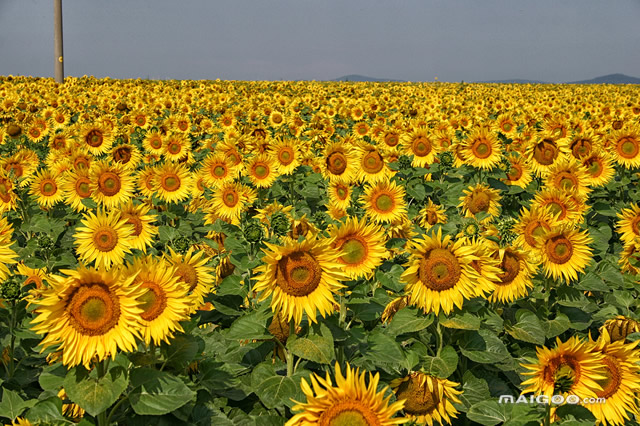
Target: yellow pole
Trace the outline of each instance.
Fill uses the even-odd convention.
[[[58,83],[63,83],[64,78],[63,55],[63,44],[62,21],[62,0],[54,0],[54,37],[55,75],[55,81]]]

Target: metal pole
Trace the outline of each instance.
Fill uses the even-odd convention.
[[[62,21],[62,0],[54,0],[54,36],[55,76],[55,81],[58,83],[63,83],[64,78],[63,55],[63,44]]]

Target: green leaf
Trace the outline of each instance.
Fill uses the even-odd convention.
[[[159,238],[161,243],[166,243],[171,240],[175,239],[178,235],[177,234],[177,230],[174,228],[169,226],[163,225],[158,227],[158,232]]]
[[[404,362],[404,354],[398,343],[391,337],[376,330],[368,335],[369,350],[363,355],[366,359],[370,360],[377,365],[389,367],[394,369],[398,368],[400,364]]]
[[[66,419],[65,418],[62,413],[62,401],[59,397],[55,396],[42,401],[38,401],[36,405],[28,411],[25,418],[35,425],[73,425],[74,423]]]
[[[424,361],[423,365],[427,373],[442,378],[447,378],[457,369],[458,357],[456,350],[451,346],[447,346],[442,349],[439,357],[434,357],[428,356],[424,357]]]
[[[292,397],[296,394],[297,388],[296,384],[291,377],[281,376],[276,375],[263,380],[255,389],[256,394],[264,404],[269,409],[281,406]]]
[[[404,308],[395,314],[389,325],[385,330],[386,334],[394,337],[402,334],[420,331],[428,327],[433,321],[433,316],[431,315],[425,316],[418,310],[410,308]]]
[[[97,368],[89,372],[82,366],[78,366],[68,372],[63,382],[64,389],[70,400],[82,408],[92,416],[96,416],[104,411],[114,403],[128,386],[128,380],[125,369],[120,366],[116,365],[108,370],[103,377],[98,377]]]
[[[596,419],[594,415],[585,407],[580,405],[570,404],[565,404],[558,407],[557,406],[556,415],[564,421],[571,421],[571,425],[590,425],[595,424]]]
[[[168,364],[178,369],[185,367],[194,360],[196,355],[199,351],[200,345],[198,340],[194,336],[181,334],[172,339],[169,344],[163,343],[163,350],[166,354],[166,360]]]
[[[319,333],[310,333],[308,337],[296,338],[289,339],[287,343],[287,348],[295,355],[301,358],[322,364],[329,364],[335,357],[333,339],[331,332],[323,322],[319,327]]]
[[[545,335],[540,321],[534,313],[520,308],[516,313],[517,324],[507,328],[507,332],[516,339],[519,340],[538,345],[543,345],[545,341]]]
[[[171,412],[179,408],[195,398],[196,393],[187,387],[184,382],[175,376],[169,373],[149,368],[138,368],[131,371],[131,383],[134,389],[130,392],[129,399],[132,407],[135,412],[140,415],[163,415]]]
[[[553,320],[542,321],[542,327],[544,331],[546,338],[551,338],[559,335],[564,332],[569,328],[571,324],[569,318],[564,314],[559,312]]]
[[[12,420],[21,415],[24,410],[35,405],[37,401],[33,400],[24,401],[17,392],[4,388],[2,396],[2,400],[0,403],[0,415],[8,418]]]
[[[467,418],[483,425],[492,426],[506,422],[509,417],[509,413],[513,407],[507,404],[498,404],[498,402],[494,400],[490,400],[488,401],[481,401],[471,406],[467,412]]]
[[[462,341],[460,348],[462,354],[471,360],[480,363],[497,363],[506,359],[509,355],[508,351],[504,344],[491,330],[481,329],[477,331],[468,331]]]
[[[39,375],[38,379],[39,383],[43,390],[47,391],[58,392],[62,386],[62,382],[67,374],[67,369],[61,364],[45,367],[41,374]]]
[[[479,317],[471,313],[467,312],[463,312],[462,314],[457,313],[452,315],[448,317],[439,317],[440,324],[447,328],[470,330],[479,330],[481,321]]]
[[[609,287],[604,281],[604,280],[593,272],[590,272],[581,277],[581,278],[575,286],[578,290],[597,291],[609,291]]]
[[[255,311],[239,318],[232,323],[226,338],[232,339],[245,340],[270,339],[274,337],[269,333],[267,326],[267,322],[270,317],[272,317],[272,313],[269,310],[264,309]]]
[[[476,403],[487,400],[491,397],[488,384],[486,380],[476,376],[472,371],[468,370],[464,373],[463,380],[463,392],[459,397],[462,404],[466,407],[465,411]]]
[[[589,228],[589,234],[593,241],[593,246],[595,250],[595,254],[599,254],[606,253],[609,248],[609,241],[612,236],[612,232],[611,228],[607,225],[603,225],[598,228]]]
[[[612,207],[609,203],[601,202],[597,202],[593,204],[593,209],[600,214],[604,216],[616,217],[616,213],[612,208]]]

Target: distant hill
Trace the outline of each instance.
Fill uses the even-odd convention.
[[[403,82],[403,80],[376,78],[355,74],[343,76],[331,81],[346,82],[399,82]]]
[[[508,80],[501,80],[481,81],[477,82],[480,83],[490,83],[511,84],[550,84],[547,82],[539,81],[535,80],[517,79],[512,79]]]
[[[590,80],[577,81],[565,83],[568,84],[640,84],[640,78],[633,77],[622,74],[611,74],[608,75],[597,77]]]

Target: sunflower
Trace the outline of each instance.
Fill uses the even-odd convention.
[[[343,265],[343,271],[348,275],[350,279],[356,279],[370,276],[382,262],[386,256],[384,232],[379,225],[367,224],[365,220],[360,220],[354,217],[350,217],[344,223],[339,226],[333,226],[330,231],[330,236],[334,238],[331,246],[342,255],[336,260]]]
[[[385,426],[405,423],[406,419],[394,417],[396,413],[402,409],[404,405],[402,401],[389,402],[391,397],[383,398],[389,387],[382,388],[378,393],[379,373],[373,375],[369,372],[368,381],[366,385],[366,373],[350,367],[347,362],[345,377],[342,373],[340,365],[335,363],[335,376],[336,386],[334,387],[328,372],[324,380],[316,374],[310,375],[311,385],[310,387],[305,378],[301,378],[301,388],[306,397],[306,403],[296,401],[293,411],[301,412],[295,415],[287,422],[286,426],[325,425],[376,425]]]
[[[633,319],[619,315],[614,318],[607,320],[600,329],[600,333],[604,333],[605,330],[612,341],[620,341],[618,340],[626,341],[627,336],[630,334],[640,332],[640,323]]]
[[[272,295],[271,306],[274,312],[282,312],[290,322],[293,318],[295,325],[300,324],[304,312],[306,312],[310,322],[316,323],[316,311],[319,311],[323,318],[332,311],[335,303],[333,294],[345,286],[339,282],[347,278],[343,270],[343,264],[338,261],[340,254],[331,248],[332,240],[324,240],[306,239],[301,242],[286,240],[284,247],[266,243],[268,250],[264,250],[263,265],[255,268],[255,272],[260,274],[253,290],[263,293],[260,302]]]
[[[119,208],[121,219],[126,220],[127,224],[133,227],[129,244],[130,248],[140,250],[145,253],[148,246],[152,245],[152,241],[158,232],[158,227],[151,224],[155,222],[157,215],[149,214],[150,208],[143,204],[136,205],[130,201]]]
[[[466,194],[458,199],[462,202],[457,206],[463,208],[464,218],[473,218],[480,213],[486,213],[488,216],[481,220],[480,223],[485,224],[489,222],[500,213],[500,206],[499,202],[501,197],[498,190],[491,188],[488,185],[479,183],[474,187],[470,186],[462,192]]]
[[[520,187],[524,189],[532,180],[532,174],[527,161],[520,155],[511,154],[506,157],[509,162],[509,168],[507,171],[507,177],[503,180],[506,184]]]
[[[80,130],[81,146],[84,150],[85,149],[94,156],[98,156],[107,152],[110,148],[115,139],[113,134],[109,128],[103,124],[94,122],[94,123],[84,125]]]
[[[472,265],[472,261],[479,258],[473,254],[474,250],[471,245],[463,245],[462,241],[453,242],[449,236],[442,237],[441,229],[431,236],[425,235],[422,240],[411,241],[409,247],[410,257],[406,268],[401,277],[402,281],[406,283],[405,293],[409,294],[409,301],[411,305],[417,306],[427,313],[434,312],[438,314],[441,309],[446,315],[453,310],[455,306],[462,308],[463,300],[482,295],[493,287],[490,281],[480,276]]]
[[[333,182],[329,184],[327,191],[329,199],[329,203],[334,205],[339,208],[345,210],[351,205],[351,197],[353,190],[351,185],[341,183],[337,182]]]
[[[591,191],[589,187],[590,179],[586,171],[578,161],[570,157],[566,157],[565,159],[558,161],[551,166],[543,180],[545,187],[554,188],[570,194],[576,194],[582,197],[586,197]]]
[[[10,274],[8,267],[9,264],[13,264],[17,263],[16,258],[19,256],[10,248],[11,242],[2,242],[0,245],[0,282],[4,281]]]
[[[146,132],[142,144],[143,148],[148,152],[159,156],[164,153],[164,141],[163,136],[161,132],[156,130]]]
[[[621,235],[621,239],[624,244],[632,243],[636,238],[640,237],[640,207],[638,204],[632,203],[629,208],[624,208],[617,214],[618,220],[616,224],[617,232]]]
[[[576,200],[566,193],[558,189],[549,188],[540,190],[536,195],[531,204],[532,209],[536,208],[547,209],[554,217],[555,224],[577,224],[582,222],[582,211]]]
[[[612,148],[611,150],[617,163],[626,168],[635,168],[640,166],[640,127],[636,126],[631,126],[626,129],[622,129],[614,132],[610,135],[608,143]]]
[[[446,209],[443,206],[437,205],[429,198],[424,208],[420,211],[419,216],[419,222],[420,226],[427,230],[438,223],[443,224],[447,223]]]
[[[4,169],[0,169],[0,213],[3,213],[7,211],[14,210],[17,206],[17,195],[14,191],[15,185],[14,180]]]
[[[18,180],[18,184],[21,188],[27,186],[32,180],[39,164],[39,160],[36,154],[30,150],[23,149],[17,152],[10,157],[0,160],[0,166],[5,170],[7,175],[11,175]]]
[[[318,228],[306,217],[306,213],[298,219],[293,219],[291,222],[291,230],[287,235],[294,240],[296,240],[300,237],[307,238],[312,238],[316,236],[319,232]]]
[[[539,253],[541,257],[546,278],[550,276],[556,279],[563,277],[566,281],[577,280],[578,276],[578,272],[583,272],[586,267],[591,261],[592,251],[588,244],[593,243],[587,231],[581,231],[565,226],[558,226],[553,228],[548,232],[539,237]]]
[[[234,165],[228,157],[223,154],[222,153],[208,155],[203,162],[201,172],[204,178],[204,182],[211,187],[218,187],[225,183],[233,181],[239,174],[240,168]]]
[[[287,138],[279,138],[271,146],[271,151],[269,154],[273,163],[277,165],[278,170],[281,175],[288,175],[293,173],[300,164],[300,157],[301,157],[298,146],[293,139]]]
[[[360,202],[364,204],[367,216],[377,223],[383,223],[396,222],[407,214],[406,205],[404,198],[405,194],[404,188],[398,185],[393,181],[386,181],[371,185],[367,185],[364,190],[364,194],[360,197]]]
[[[559,160],[568,155],[569,150],[565,139],[560,139],[552,135],[543,132],[537,136],[537,139],[529,144],[526,154],[533,172],[538,176],[544,176],[548,171],[549,167]]]
[[[260,154],[252,157],[247,160],[246,169],[246,173],[253,184],[259,188],[266,188],[270,187],[278,176],[277,166],[267,154]]]
[[[115,211],[108,213],[99,210],[95,216],[91,211],[83,215],[84,219],[80,222],[85,226],[77,227],[77,231],[74,235],[76,251],[81,261],[88,262],[95,262],[96,268],[103,268],[108,271],[112,265],[120,265],[124,259],[125,255],[131,253],[131,227],[127,225],[127,221],[121,217],[119,212]]]
[[[74,169],[73,171],[69,171],[63,176],[61,186],[65,202],[73,208],[77,213],[88,209],[82,202],[83,199],[89,199],[91,196],[91,181],[89,177],[88,171],[76,172]]]
[[[419,127],[410,132],[403,134],[401,138],[401,148],[403,153],[409,156],[413,156],[412,163],[411,162],[412,167],[426,167],[434,162],[435,156],[438,151],[438,146],[430,135],[428,129],[424,127]]]
[[[637,266],[640,261],[640,238],[638,238],[633,241],[625,244],[620,254],[619,264],[620,268],[623,273],[630,273],[634,275],[640,274],[640,270]]]
[[[35,178],[31,184],[30,190],[30,194],[36,197],[37,203],[43,208],[48,209],[58,202],[63,200],[64,196],[61,187],[59,179],[48,169],[43,169],[41,172],[36,174]]]
[[[187,289],[189,300],[189,314],[193,313],[203,304],[205,296],[211,292],[214,280],[213,267],[205,266],[209,259],[205,255],[205,251],[198,251],[195,255],[193,247],[189,248],[187,252],[183,255],[175,252],[169,246],[169,255],[165,254],[166,259],[175,268],[174,275],[178,278],[178,282]]]
[[[184,165],[170,162],[160,165],[155,168],[155,175],[153,185],[159,198],[168,203],[176,203],[181,202],[188,198],[191,192],[192,176],[188,169]]]
[[[154,182],[156,174],[156,167],[148,166],[141,171],[138,175],[136,179],[136,187],[139,192],[146,198],[151,199],[154,195],[156,191],[155,183]]]
[[[604,357],[602,353],[594,351],[595,343],[588,341],[583,341],[574,335],[565,342],[556,337],[556,347],[552,350],[544,346],[536,348],[537,362],[533,364],[520,364],[528,371],[521,374],[528,376],[534,376],[520,383],[524,388],[522,394],[533,392],[537,395],[542,394],[550,397],[556,394],[571,394],[576,395],[582,399],[594,397],[603,389],[598,382],[606,379],[606,371],[603,361]]]
[[[530,211],[524,206],[520,213],[520,217],[514,225],[513,230],[517,236],[514,245],[536,253],[539,243],[537,238],[550,231],[555,224],[555,220],[548,208],[533,206]]]
[[[350,184],[355,180],[357,173],[357,166],[358,162],[357,153],[353,150],[350,140],[345,139],[341,141],[329,143],[324,150],[324,159],[321,163],[322,175],[332,183],[337,182],[345,184]]]
[[[463,393],[455,388],[461,385],[458,383],[428,375],[421,372],[412,372],[406,377],[392,380],[390,386],[394,389],[397,400],[404,400],[404,413],[408,416],[404,419],[422,424],[427,424],[431,426],[436,422],[442,425],[451,423],[451,418],[456,418],[457,410],[453,405],[462,403],[457,396]]]
[[[174,273],[174,269],[163,259],[156,259],[151,256],[138,258],[128,267],[127,272],[135,276],[134,285],[138,285],[144,292],[137,300],[143,310],[139,316],[140,330],[143,339],[148,346],[152,342],[157,346],[163,341],[169,344],[169,339],[173,338],[174,331],[183,332],[180,321],[188,320],[189,300],[187,293],[188,289],[178,284],[178,278]]]
[[[367,144],[361,144],[356,148],[358,167],[357,177],[358,181],[373,184],[379,182],[388,180],[393,174],[386,164],[382,154],[375,146]]]
[[[99,205],[109,209],[116,207],[132,198],[134,187],[134,180],[127,171],[126,172],[120,164],[110,164],[103,160],[93,162],[89,174],[91,182],[90,189],[92,199]]]
[[[589,129],[584,132],[576,133],[569,142],[569,147],[574,158],[579,160],[583,160],[597,152],[602,148],[602,140],[600,136],[595,133],[592,129]]]
[[[191,151],[191,143],[188,137],[181,133],[177,132],[168,134],[165,138],[163,154],[166,159],[172,162],[189,162],[193,159],[193,155]]]
[[[537,271],[537,266],[526,251],[512,247],[508,247],[494,251],[494,256],[498,262],[499,273],[495,288],[488,300],[492,302],[510,303],[518,299],[527,295],[529,291],[533,286],[532,276]]]
[[[136,300],[143,295],[143,290],[134,282],[135,274],[125,274],[117,268],[108,272],[85,267],[81,265],[77,270],[61,270],[66,277],[52,276],[49,287],[44,289],[35,311],[36,317],[32,322],[32,330],[39,334],[46,334],[41,343],[43,350],[51,346],[59,344],[62,351],[62,361],[65,366],[72,367],[82,363],[87,369],[95,358],[99,361],[109,357],[114,358],[119,350],[132,351],[137,348],[136,339],[139,335],[137,320],[143,311]]]
[[[584,404],[592,412],[598,421],[605,425],[609,423],[615,425],[627,424],[630,419],[629,414],[639,414],[639,407],[636,393],[640,385],[640,350],[636,347],[639,342],[626,343],[622,340],[613,341],[605,329],[597,342],[593,352],[604,354],[603,362],[605,369],[604,374],[606,378],[597,382],[603,389],[596,392],[596,397],[605,399],[604,404]]]
[[[123,170],[131,171],[136,169],[141,160],[142,156],[139,151],[137,147],[128,143],[115,146],[111,149],[111,157],[114,163],[118,163],[123,165]]]
[[[465,140],[462,147],[461,153],[466,163],[474,167],[489,170],[500,163],[502,154],[502,148],[495,134],[485,127],[481,126],[476,126],[470,133]]]
[[[243,190],[243,186],[238,183],[229,182],[214,190],[211,200],[210,209],[214,210],[218,217],[231,224],[236,225],[240,225],[240,216],[245,206],[245,201],[242,196]]]
[[[610,156],[604,152],[597,152],[583,159],[582,163],[589,177],[589,184],[593,187],[599,187],[604,186],[614,178],[615,174],[615,170],[613,166],[613,161]]]

